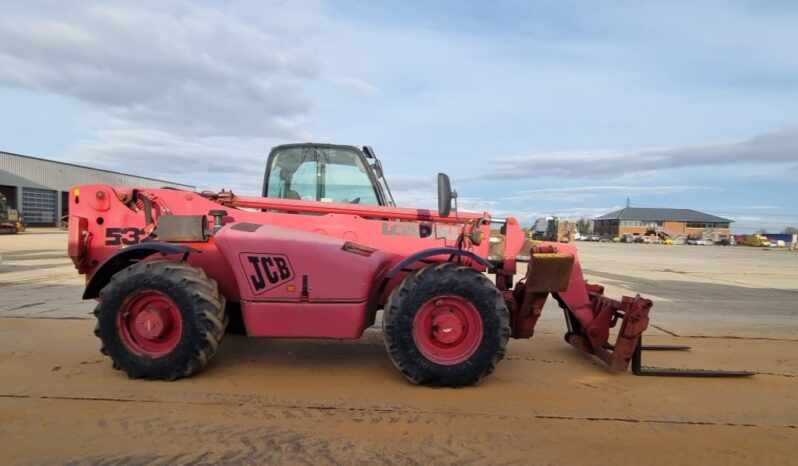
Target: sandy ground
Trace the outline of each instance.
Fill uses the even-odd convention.
[[[692,344],[693,352],[650,355],[651,365],[756,370],[755,378],[725,380],[640,377],[610,373],[595,361],[576,352],[563,342],[564,323],[557,305],[547,307],[533,340],[511,340],[507,357],[480,386],[461,389],[433,389],[407,384],[385,355],[379,328],[371,329],[358,341],[254,340],[228,334],[211,366],[198,376],[175,382],[131,381],[98,352],[99,343],[93,335],[92,303],[80,301],[83,282],[66,257],[64,232],[33,230],[17,236],[0,237],[0,464],[214,464],[668,464],[798,464],[798,252],[746,248],[580,243],[581,258],[589,280],[607,285],[609,295],[641,293],[655,300],[647,343]]]

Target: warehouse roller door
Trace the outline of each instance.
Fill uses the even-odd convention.
[[[22,192],[22,213],[27,224],[42,224],[55,225],[57,218],[57,191],[23,187]]]

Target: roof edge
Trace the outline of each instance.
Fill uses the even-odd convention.
[[[138,178],[186,187],[196,189],[196,186],[188,184],[182,183],[144,176],[104,169],[95,167],[91,167],[68,162],[65,162],[27,155],[0,150],[0,154],[4,154],[14,156],[45,162],[69,166],[84,169],[94,170],[109,173]]]

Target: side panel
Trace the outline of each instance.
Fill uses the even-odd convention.
[[[355,338],[360,336],[364,328],[371,324],[376,311],[375,286],[385,273],[392,256],[385,252],[356,245],[341,239],[289,228],[245,223],[230,223],[219,230],[215,237],[217,246],[228,260],[238,284],[242,311],[248,333],[252,336]]]
[[[367,303],[348,303],[342,304],[326,303],[322,304],[298,303],[287,303],[243,302],[241,308],[246,329],[249,336],[263,337],[298,337],[353,339],[359,338],[367,327],[373,323],[373,316],[369,322],[364,316],[374,315],[368,312]]]

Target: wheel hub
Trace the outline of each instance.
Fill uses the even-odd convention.
[[[462,335],[466,324],[451,311],[446,313],[435,316],[433,320],[433,337],[442,343],[447,344],[455,343]]]
[[[417,348],[427,359],[438,364],[447,365],[457,364],[466,360],[472,356],[481,343],[483,335],[482,317],[474,305],[468,300],[459,296],[448,295],[434,298],[422,305],[414,319],[413,336]]]
[[[171,319],[167,311],[156,309],[149,305],[135,317],[134,323],[135,329],[140,336],[149,340],[156,340],[165,334],[167,329],[171,328]]]
[[[182,318],[178,308],[172,300],[161,292],[154,290],[142,290],[132,295],[126,299],[118,315],[118,326],[119,336],[129,350],[138,355],[152,358],[164,356],[173,350],[179,342],[182,334]]]

